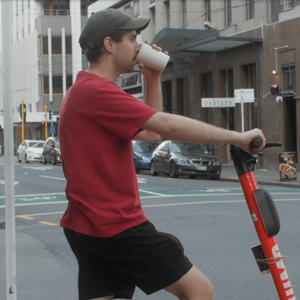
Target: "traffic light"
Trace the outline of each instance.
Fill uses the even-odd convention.
[[[53,119],[52,118],[53,112],[49,110],[48,112],[49,114],[49,120]]]
[[[20,103],[20,109],[19,107],[20,113],[20,117],[22,121],[24,121],[25,124],[26,122],[26,104],[22,103],[21,105]]]
[[[42,121],[42,125],[45,125],[45,121]]]

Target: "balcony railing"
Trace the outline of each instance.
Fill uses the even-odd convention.
[[[70,10],[57,10],[49,9],[45,9],[41,11],[39,15],[42,16],[69,16],[70,14]],[[82,16],[87,16],[87,10],[82,10],[81,13]]]

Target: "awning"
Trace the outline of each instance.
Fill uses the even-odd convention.
[[[204,39],[213,35],[217,35],[217,31],[212,32],[207,30],[188,29],[172,28],[164,28],[158,32],[155,36],[151,43],[152,44],[156,44],[161,47],[164,51],[168,51],[170,54],[178,52],[177,48],[189,42],[200,39]]]
[[[164,28],[156,34],[152,42],[160,46],[163,50],[167,50],[171,55],[175,53],[177,57],[179,53],[188,52],[192,52],[196,53],[203,52],[214,53],[233,49],[258,43],[262,43],[262,38],[252,38],[231,36],[227,37],[223,36],[219,36],[219,31],[217,30],[210,31],[210,30],[183,29],[173,28]]]
[[[182,45],[176,48],[176,51],[200,52],[209,52],[214,53],[222,51],[231,50],[235,48],[246,46],[257,43],[262,43],[262,38],[256,38],[234,37],[214,36],[209,38],[193,41]]]

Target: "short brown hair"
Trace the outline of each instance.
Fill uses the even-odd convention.
[[[88,48],[84,49],[84,52],[88,61],[90,62],[97,61],[100,56],[103,55],[102,46],[103,48],[103,40],[98,44],[94,45],[92,48]],[[122,42],[123,36],[127,31],[123,30],[116,30],[115,32],[110,35],[110,38],[117,43],[118,43]]]

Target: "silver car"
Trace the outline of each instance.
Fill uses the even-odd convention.
[[[42,158],[43,148],[45,141],[41,140],[24,140],[19,146],[17,152],[17,158],[18,162],[25,161],[27,164],[31,161],[37,161],[41,162]]]

